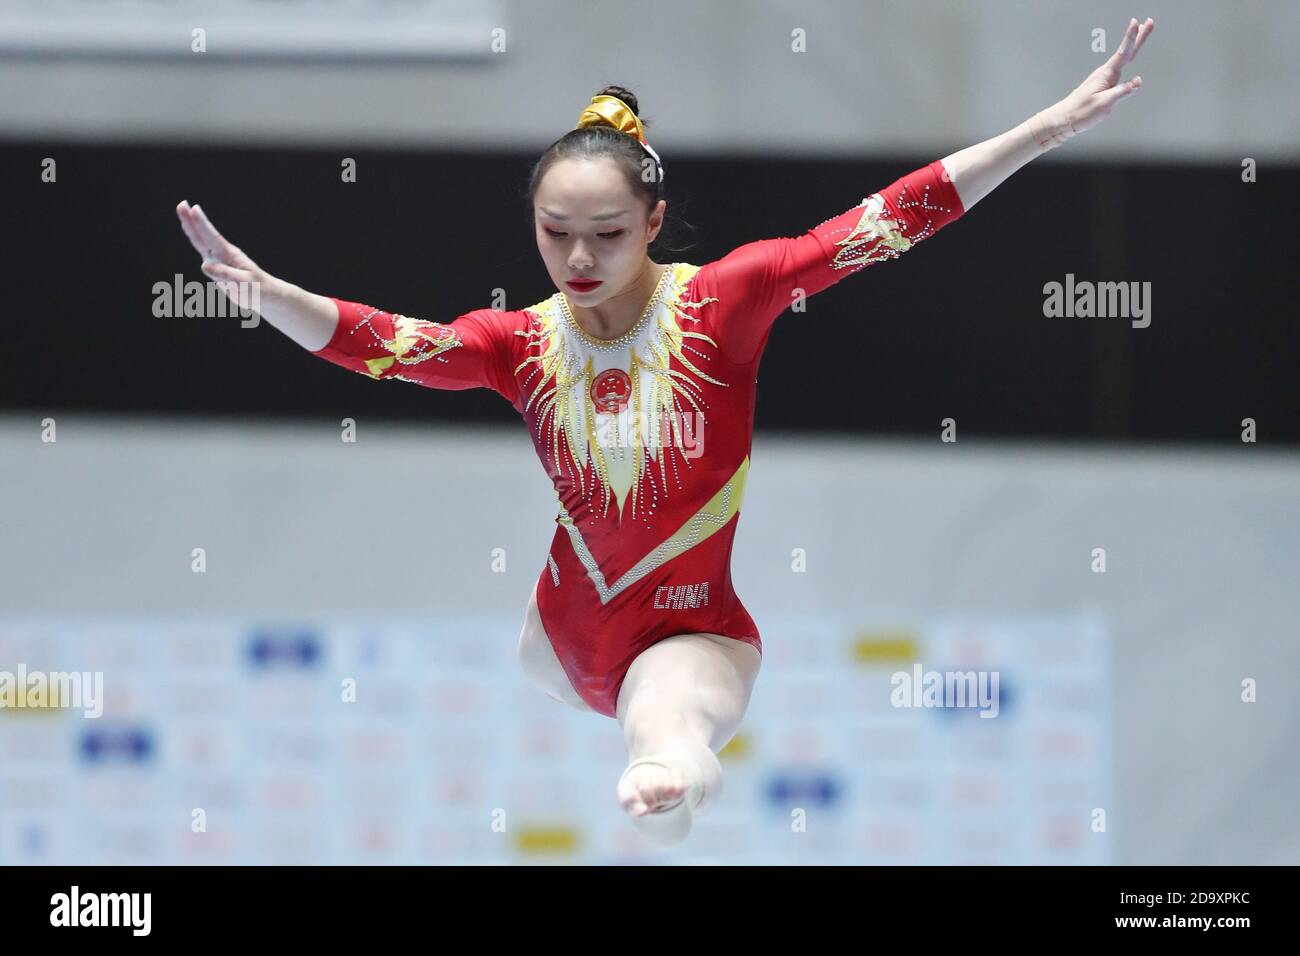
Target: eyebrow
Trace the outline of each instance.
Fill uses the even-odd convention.
[[[629,210],[621,210],[613,212],[607,213],[591,217],[592,221],[603,221],[615,218],[625,214]],[[549,217],[561,221],[568,221],[569,217],[560,215],[552,212],[543,207],[538,207],[542,212]]]

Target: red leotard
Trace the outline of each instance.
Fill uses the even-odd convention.
[[[965,209],[937,160],[799,237],[751,242],[704,266],[672,263],[638,324],[616,341],[594,340],[574,322],[562,293],[520,311],[474,310],[447,324],[414,319],[335,298],[340,320],[331,341],[315,355],[375,378],[395,378],[443,390],[487,386],[505,397],[524,418],[557,495],[557,529],[536,589],[541,621],[575,690],[597,712],[614,717],[619,688],[632,661],[647,647],[673,634],[706,632],[746,641],[762,652],[758,629],[731,586],[730,556],[749,465],[757,370],[773,321],[801,295],[811,296],[871,263],[894,258],[960,216]]]

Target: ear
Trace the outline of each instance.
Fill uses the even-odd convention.
[[[661,199],[650,212],[647,223],[647,243],[653,242],[662,228],[666,209],[666,200]]]

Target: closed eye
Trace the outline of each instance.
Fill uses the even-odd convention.
[[[622,235],[625,230],[617,230],[617,231],[606,233],[599,233],[598,236],[607,239],[613,239]],[[567,233],[558,232],[547,228],[545,231],[547,235],[556,238],[563,238],[567,236]]]

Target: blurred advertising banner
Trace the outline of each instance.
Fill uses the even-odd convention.
[[[721,751],[725,789],[683,846],[663,852],[644,842],[618,808],[613,787],[627,760],[616,721],[567,708],[528,683],[515,660],[516,613],[505,615],[262,623],[202,618],[85,619],[29,618],[0,621],[0,864],[622,863],[652,860],[736,864],[1096,864],[1114,862],[1107,633],[1101,619],[1085,616],[927,617],[765,616],[765,664],[739,734]]]

